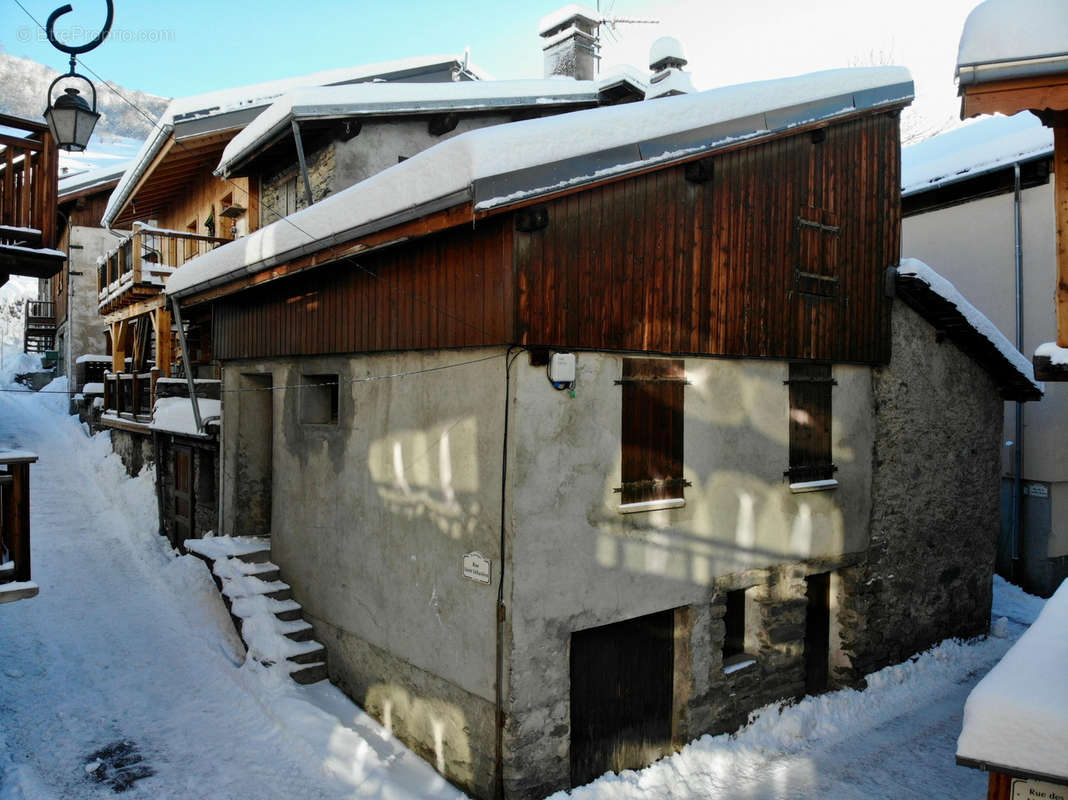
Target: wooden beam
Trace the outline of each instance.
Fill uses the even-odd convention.
[[[1057,278],[1055,300],[1057,320],[1057,344],[1061,347],[1068,347],[1068,119],[1063,114],[1054,129],[1054,201],[1057,230]]]
[[[165,306],[165,298],[163,294],[159,293],[154,297],[131,304],[117,311],[112,312],[104,317],[104,323],[110,326],[119,321],[126,320],[148,313]]]
[[[164,306],[152,311],[152,316],[156,338],[156,363],[162,377],[170,377],[170,367],[173,358],[171,328],[171,312]]]
[[[960,90],[962,100],[961,119],[967,119],[978,115],[998,113],[1012,115],[1025,110],[1042,110],[1046,109],[1061,110],[1068,109],[1068,76],[1062,74],[1024,79],[1008,80],[962,86]]]
[[[111,324],[112,346],[112,372],[117,374],[123,372],[125,368],[126,346],[126,341],[128,329],[128,320],[122,319]]]
[[[125,202],[117,211],[115,215],[116,221],[120,218],[128,207],[131,201],[135,199],[138,193],[152,176],[153,172],[167,156],[170,151],[175,145],[175,140],[172,132],[154,159],[128,194]]]

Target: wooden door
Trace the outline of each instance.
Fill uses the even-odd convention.
[[[806,617],[805,648],[806,694],[818,694],[828,690],[829,672],[830,621],[830,572],[807,576],[806,581],[806,595],[808,603]]]
[[[670,751],[672,739],[674,648],[674,610],[668,610],[636,619],[573,633],[571,637],[571,735],[570,750],[572,787],[585,784],[609,770],[617,771],[643,767]]]
[[[183,542],[193,536],[192,458],[191,447],[176,445],[173,450],[174,464],[174,476],[172,530],[173,539],[172,544],[177,547]]]

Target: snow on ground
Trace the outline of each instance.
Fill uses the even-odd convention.
[[[65,416],[66,395],[0,391],[0,449],[33,449],[41,459],[31,470],[33,579],[42,587],[37,597],[0,607],[0,800],[62,800],[112,797],[110,788],[93,780],[105,759],[89,757],[108,747],[120,753],[129,741],[153,774],[131,785],[124,795],[131,798],[386,798],[463,797],[330,685],[299,687],[283,674],[243,660],[242,649],[204,563],[192,556],[178,557],[155,532],[156,500],[150,471],[128,480],[104,433],[90,439],[75,418]],[[66,389],[62,379],[46,388]]]
[[[0,607],[0,800],[58,800],[111,797],[113,791],[95,780],[115,753],[135,753],[152,772],[125,791],[129,798],[459,798],[463,797],[327,682],[300,688],[278,669],[247,662],[205,565],[193,556],[178,557],[155,532],[155,501],[151,472],[129,480],[104,434],[90,439],[75,419],[65,416],[65,382],[61,378],[46,388],[59,393],[0,392],[0,449],[33,449],[41,459],[31,470],[34,578],[42,590],[37,597]],[[986,774],[954,765],[954,753],[966,695],[1037,616],[1044,602],[997,580],[992,637],[967,643],[947,641],[909,662],[870,675],[866,691],[845,690],[755,712],[749,725],[733,736],[702,737],[677,754],[639,772],[608,775],[570,794],[579,800],[690,798],[854,799],[984,796]]]

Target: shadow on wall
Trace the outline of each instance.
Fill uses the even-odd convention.
[[[425,430],[406,430],[395,432],[372,443],[369,452],[369,469],[386,509],[409,520],[426,517],[444,534],[455,540],[474,535],[483,508],[476,498],[465,507],[460,496],[477,497],[480,486],[478,458],[478,422],[473,416],[458,419],[444,421]]]

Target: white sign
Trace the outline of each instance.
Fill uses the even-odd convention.
[[[1012,800],[1068,800],[1068,786],[1062,785],[1057,785],[1041,781],[1021,779],[1012,779]]]
[[[1048,487],[1044,484],[1033,483],[1028,486],[1028,492],[1031,497],[1040,498],[1048,498],[1049,494]]]
[[[464,578],[483,584],[487,584],[491,583],[491,561],[478,551],[464,554],[462,564],[462,574]]]

